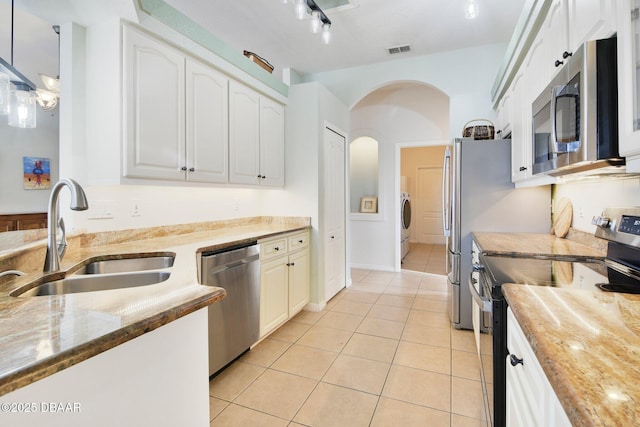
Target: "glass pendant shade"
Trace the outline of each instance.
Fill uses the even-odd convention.
[[[307,9],[306,0],[296,0],[295,9],[294,7],[294,12],[296,19],[301,20],[305,19],[305,18],[307,14]]]
[[[9,113],[10,93],[10,80],[8,75],[4,73],[0,72],[0,115],[6,115]]]
[[[331,39],[330,24],[326,24],[326,23],[322,25],[322,39],[324,43],[325,44],[329,44]]]
[[[55,93],[59,93],[60,91],[60,82],[59,78],[55,78],[44,74],[39,73],[40,77],[47,90],[48,90]]]
[[[475,0],[468,0],[468,1],[465,8],[465,18],[468,19],[473,19],[477,17],[478,15],[478,5]]]
[[[8,125],[21,128],[36,128],[36,94],[28,90],[24,90],[20,87],[18,87],[11,91],[9,116]]]
[[[315,34],[319,33],[321,28],[322,24],[320,17],[320,13],[317,11],[313,11],[311,14],[311,32]]]

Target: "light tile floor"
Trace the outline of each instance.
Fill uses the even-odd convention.
[[[322,312],[303,311],[243,356],[210,382],[210,416],[212,426],[376,426],[484,426],[479,368],[473,333],[451,328],[446,312],[446,276],[405,270],[399,273],[359,270],[352,270],[353,285],[335,296]]]
[[[411,243],[409,252],[402,262],[401,268],[405,270],[419,271],[442,275],[446,274],[446,245]]]

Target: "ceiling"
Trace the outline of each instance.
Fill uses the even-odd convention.
[[[468,20],[464,17],[465,0],[315,0],[332,22],[332,39],[329,45],[323,44],[320,35],[309,32],[309,20],[299,21],[294,18],[292,0],[285,4],[280,0],[164,0],[239,51],[248,50],[262,56],[275,66],[277,74],[284,68],[291,68],[300,73],[313,73],[393,60],[495,43],[508,43],[526,0],[478,0],[479,14],[476,19]],[[387,48],[407,44],[411,46],[410,52],[389,56]],[[336,9],[330,6],[336,3],[348,3]]]
[[[508,43],[525,4],[528,0],[476,0],[480,13],[476,19],[468,20],[464,17],[465,0],[315,0],[332,22],[332,42],[328,45],[323,44],[320,35],[309,32],[309,20],[299,21],[294,18],[292,0],[285,4],[280,0],[163,0],[202,26],[240,52],[247,50],[262,56],[275,66],[274,74],[281,75],[283,69],[290,68],[301,74],[313,73],[388,61],[495,43]],[[86,26],[115,13],[135,20],[134,0],[15,0],[15,6],[51,23],[60,24],[71,20]],[[409,44],[412,51],[393,55],[388,55],[387,48]],[[51,32],[48,37],[55,42],[57,36]],[[10,0],[0,0],[0,4],[10,5]],[[7,40],[2,40],[2,48],[7,47]],[[20,30],[26,30],[23,21]]]

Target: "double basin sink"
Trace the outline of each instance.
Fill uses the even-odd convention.
[[[58,295],[119,289],[144,286],[159,283],[167,280],[170,276],[176,254],[150,254],[127,258],[102,259],[91,261],[61,279],[37,283],[47,278],[22,286],[10,293],[15,297],[28,297]]]

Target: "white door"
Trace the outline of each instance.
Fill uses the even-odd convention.
[[[325,301],[327,301],[345,287],[346,269],[346,257],[345,194],[345,137],[325,127],[323,142],[323,206],[324,230],[322,234],[324,239],[324,265],[325,287]]]
[[[417,178],[417,194],[412,195],[412,201],[414,209],[413,219],[415,226],[411,228],[416,231],[414,236],[412,232],[411,240],[419,243],[434,244],[444,244],[445,242],[442,232],[442,217],[443,213],[442,208],[442,167],[424,167],[418,168]]]

